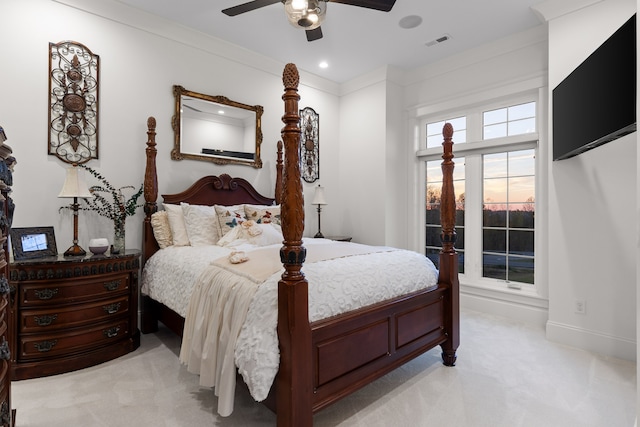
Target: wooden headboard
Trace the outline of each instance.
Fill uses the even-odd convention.
[[[162,195],[162,203],[178,204],[182,202],[197,205],[223,205],[228,206],[242,204],[271,205],[275,203],[280,203],[280,199],[282,184],[282,144],[279,140],[276,167],[276,178],[275,197],[273,198],[262,195],[245,179],[224,174],[218,176],[210,175],[201,178],[184,191],[178,193]],[[148,136],[146,152],[147,159],[145,172],[144,189],[145,205],[144,203],[145,216],[143,227],[143,265],[159,248],[154,236],[151,224],[151,217],[158,209],[157,197],[158,193],[157,175],[155,159],[157,154],[155,138],[155,129],[156,123],[155,118],[149,117],[147,121],[148,131]]]

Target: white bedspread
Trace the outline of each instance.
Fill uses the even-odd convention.
[[[259,285],[248,279],[211,265],[211,262],[229,253],[228,249],[217,247],[163,249],[151,258],[145,267],[142,289],[144,293],[163,303],[186,318],[181,358],[191,372],[199,373],[201,386],[214,387],[219,398],[218,411],[223,417],[232,413],[236,366],[257,402],[266,398],[278,370],[279,356],[277,333],[277,287],[283,268]],[[303,271],[309,283],[309,320],[312,322],[414,291],[437,285],[437,271],[429,259],[415,252],[402,250],[387,250],[365,255],[358,255],[304,264]],[[324,239],[304,239],[308,252],[313,251],[313,245],[335,243]],[[160,278],[165,283],[160,286],[153,282]],[[176,299],[170,302],[170,292],[175,293]],[[162,272],[152,271],[163,264]],[[250,248],[243,248],[250,258]],[[185,265],[179,268],[178,257]],[[173,291],[159,288],[169,286]]]

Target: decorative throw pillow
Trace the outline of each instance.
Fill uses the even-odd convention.
[[[245,215],[248,220],[252,220],[259,224],[264,224],[268,223],[281,224],[281,209],[280,205],[267,206],[263,205],[245,205]]]
[[[163,203],[164,210],[167,212],[169,223],[173,240],[173,245],[180,246],[189,246],[189,240],[184,220],[182,209],[180,205],[167,204]]]
[[[218,219],[220,235],[225,236],[230,230],[246,220],[244,205],[223,206],[219,205],[215,205],[215,209]]]
[[[186,231],[191,246],[215,245],[219,238],[219,226],[215,210],[213,206],[199,205],[193,205],[181,203]]]
[[[160,248],[163,249],[173,244],[173,240],[167,212],[165,211],[158,211],[152,214],[150,222],[152,226],[154,236]]]

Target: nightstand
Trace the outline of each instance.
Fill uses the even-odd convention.
[[[89,367],[124,355],[139,347],[140,335],[137,324],[138,290],[138,279],[140,264],[140,251],[127,250],[124,254],[108,255],[91,255],[80,257],[52,257],[12,262],[9,267],[9,282],[11,289],[10,313],[14,332],[11,344],[12,379],[17,380],[52,375]]]
[[[351,236],[325,236],[326,239],[334,240],[335,241],[350,242],[352,238]]]

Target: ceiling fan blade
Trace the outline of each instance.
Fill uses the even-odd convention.
[[[304,31],[306,32],[307,41],[310,42],[320,39],[323,37],[321,27],[316,27],[318,28],[312,30],[308,30]]]
[[[331,2],[345,4],[360,7],[378,10],[386,12],[390,12],[394,5],[396,0],[327,0]]]
[[[255,0],[229,8],[222,10],[222,14],[223,13],[229,16],[234,16],[273,4],[282,2],[279,0]]]

